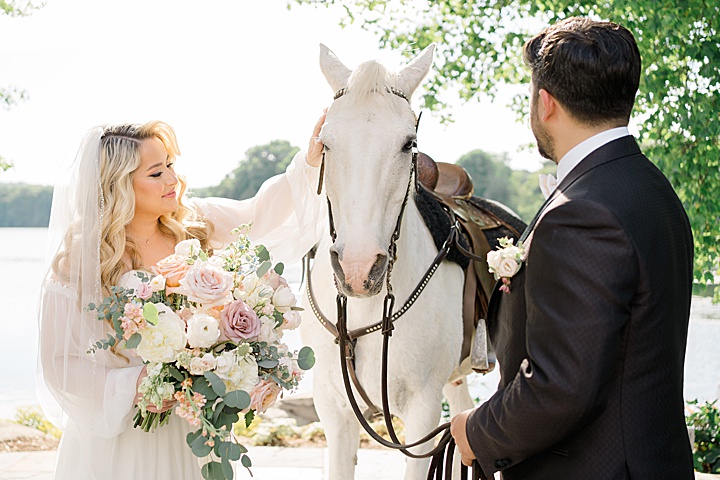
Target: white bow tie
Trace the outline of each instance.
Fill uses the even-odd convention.
[[[547,199],[557,186],[557,181],[555,177],[551,174],[539,174],[538,178],[539,180],[539,185],[543,196]]]

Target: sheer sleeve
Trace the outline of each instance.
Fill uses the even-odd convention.
[[[327,226],[327,213],[324,195],[316,195],[320,168],[309,166],[305,160],[305,152],[298,152],[284,173],[266,180],[256,195],[252,198],[240,201],[220,198],[192,199],[191,203],[209,220],[214,224],[213,247],[218,248],[229,243],[236,238],[230,233],[233,228],[252,221],[251,237],[254,242],[265,245],[276,260],[291,263],[298,261],[317,243]]]
[[[90,345],[82,339],[94,338],[98,340],[106,336],[102,322],[95,319],[92,312],[88,312],[81,307],[77,293],[72,289],[53,280],[45,280],[40,306],[39,395],[45,413],[52,422],[64,429],[68,418],[83,431],[107,438],[114,437],[124,431],[133,412],[136,382],[142,368],[138,359],[129,360],[124,357],[102,350],[95,353],[88,353]]]

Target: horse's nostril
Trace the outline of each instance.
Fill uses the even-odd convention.
[[[375,262],[371,268],[368,276],[368,280],[375,281],[382,276],[385,271],[387,264],[387,255],[383,254],[378,254]]]

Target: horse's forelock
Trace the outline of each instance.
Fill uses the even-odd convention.
[[[386,97],[390,94],[388,90],[390,86],[395,87],[397,81],[395,73],[389,72],[383,65],[376,61],[369,61],[360,65],[352,74],[348,82],[347,92],[347,96],[352,98],[354,102],[363,102],[372,94],[380,94]]]

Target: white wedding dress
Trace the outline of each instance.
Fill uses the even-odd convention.
[[[185,440],[187,433],[193,430],[186,421],[173,414],[168,424],[149,434],[132,426],[133,418],[137,410],[133,403],[136,392],[136,381],[143,367],[140,359],[133,356],[126,358],[99,350],[93,363],[93,380],[73,377],[75,371],[80,372],[87,366],[87,346],[72,342],[73,333],[60,331],[52,326],[74,309],[79,308],[77,293],[53,279],[47,279],[42,300],[40,340],[41,372],[39,396],[48,417],[65,428],[58,452],[55,480],[202,480],[198,458],[193,455]],[[235,226],[253,221],[251,236],[255,242],[266,245],[275,260],[291,263],[300,259],[317,241],[327,225],[325,204],[315,192],[319,170],[306,164],[304,154],[298,154],[285,173],[266,181],[256,196],[244,201],[221,199],[192,199],[187,203],[201,211],[214,225],[212,244],[216,248],[235,239],[230,232]],[[122,278],[123,287],[136,282],[133,272],[127,272]],[[73,349],[68,361],[67,349]],[[57,338],[66,338],[64,343]]]

